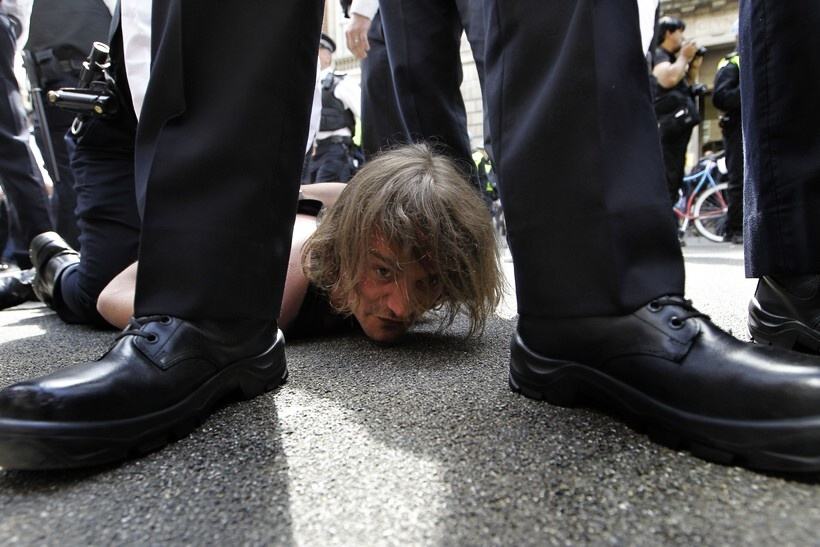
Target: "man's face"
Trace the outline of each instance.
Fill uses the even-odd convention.
[[[667,32],[665,44],[667,50],[673,53],[677,53],[681,48],[684,41],[683,29],[678,29],[673,32]]]
[[[330,66],[332,62],[332,53],[330,50],[323,47],[320,47],[318,51],[318,55],[321,69],[324,69]]]
[[[441,294],[438,278],[431,265],[415,259],[406,252],[401,252],[378,238],[371,247],[362,276],[357,286],[358,301],[353,304],[353,314],[368,337],[379,342],[393,342],[403,335],[419,316],[436,304]]]

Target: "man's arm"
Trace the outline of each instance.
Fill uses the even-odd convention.
[[[689,65],[694,57],[697,50],[697,45],[693,42],[687,42],[681,49],[674,63],[664,61],[657,64],[653,69],[653,75],[656,77],[658,82],[663,88],[670,89],[674,87],[686,76],[689,69]]]
[[[720,69],[716,74],[713,95],[713,103],[715,107],[725,112],[739,110],[741,106],[739,78],[739,68],[733,63],[729,63]]]
[[[334,96],[340,100],[346,107],[352,111],[356,119],[361,119],[361,87],[356,83],[344,77],[336,86],[334,90]]]
[[[320,201],[324,206],[328,208],[332,207],[341,193],[347,185],[343,183],[330,182],[326,183],[319,183],[303,185],[300,188],[301,196],[306,199],[310,199]]]
[[[345,33],[347,46],[357,59],[362,59],[366,57],[370,48],[367,36],[373,18],[378,10],[378,0],[353,0],[350,10],[351,14],[351,21]]]

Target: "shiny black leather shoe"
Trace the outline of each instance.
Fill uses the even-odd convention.
[[[29,269],[3,275],[0,279],[0,310],[16,306],[28,301],[36,300],[32,287],[32,281],[35,275],[34,269]]]
[[[676,449],[686,448],[699,457],[719,463],[740,465],[762,470],[804,472],[820,470],[820,358],[776,348],[741,342],[716,327],[709,319],[680,297],[661,297],[627,316],[559,319],[521,319],[513,340],[509,378],[512,389],[529,397],[563,406],[602,405],[624,415],[628,421],[647,429],[651,439]]]
[[[32,239],[29,251],[31,262],[37,273],[33,282],[32,287],[37,297],[47,305],[52,306],[54,290],[61,276],[68,267],[78,264],[80,260],[79,253],[72,248],[64,239],[55,232],[45,232]]]
[[[820,354],[820,275],[777,280],[769,276],[765,276],[760,279],[754,296],[750,301],[748,326],[751,335],[756,342],[813,353]]]
[[[89,466],[117,461],[149,452],[187,435],[210,414],[219,401],[232,395],[247,399],[278,387],[287,377],[283,335],[272,323],[193,323],[169,316],[151,316],[133,319],[110,350],[97,361],[67,367],[40,378],[16,384],[0,390],[0,467],[8,469],[51,469]]]

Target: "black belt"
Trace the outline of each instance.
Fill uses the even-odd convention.
[[[53,69],[55,68],[64,73],[78,73],[83,65],[84,57],[77,52],[75,48],[67,47],[59,47],[55,48],[49,48],[33,52],[34,59],[39,66],[43,67],[48,64]]]
[[[325,145],[330,144],[339,144],[352,145],[353,141],[351,137],[339,136],[333,136],[323,139],[317,141],[317,146]]]

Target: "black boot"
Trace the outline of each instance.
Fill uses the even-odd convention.
[[[0,466],[9,469],[48,469],[87,466],[106,463],[145,453],[186,435],[210,414],[217,403],[228,395],[250,398],[279,386],[287,377],[283,336],[274,323],[261,321],[201,322],[193,323],[166,315],[136,318],[119,336],[114,346],[99,360],[64,368],[44,377],[12,385],[0,391]]]
[[[73,249],[55,232],[45,232],[32,239],[29,252],[32,264],[37,273],[32,283],[32,287],[37,297],[46,304],[53,307],[54,290],[58,283],[60,278],[67,268],[79,263],[80,259],[78,252]]]
[[[512,345],[510,380],[512,389],[534,398],[565,406],[587,403],[607,405],[647,428],[651,438],[675,448],[688,448],[694,455],[713,461],[775,471],[820,471],[820,358],[766,346],[740,342],[718,328],[681,297],[661,297],[627,316],[556,319],[521,318]]]
[[[758,342],[811,353],[820,354],[820,275],[781,277],[765,276],[760,279],[754,296],[750,301],[748,326],[751,336]]]
[[[34,268],[4,275],[0,279],[0,310],[16,306],[27,301],[36,300],[32,287],[32,281],[35,275]]]

